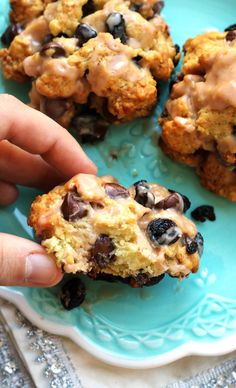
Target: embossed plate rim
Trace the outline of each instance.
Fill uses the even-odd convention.
[[[21,293],[8,287],[0,287],[0,297],[4,298],[15,305],[25,316],[33,324],[49,333],[67,337],[93,356],[106,363],[114,366],[133,369],[145,369],[163,366],[170,363],[187,356],[220,356],[231,352],[235,350],[236,337],[236,333],[221,340],[216,341],[213,343],[200,343],[191,340],[175,349],[157,356],[151,357],[147,359],[138,360],[134,360],[112,355],[106,352],[90,342],[72,326],[66,326],[51,321],[38,314],[30,305]]]

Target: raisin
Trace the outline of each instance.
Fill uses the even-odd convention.
[[[80,23],[75,32],[75,38],[76,36],[79,40],[79,44],[82,45],[88,41],[89,40],[96,37],[97,35],[97,33],[95,29],[90,26],[91,25],[84,23]]]
[[[123,15],[117,12],[114,12],[110,14],[106,20],[106,25],[108,30],[115,39],[118,38],[120,38],[121,42],[126,45],[128,38],[126,34],[125,21]]]
[[[186,249],[187,253],[191,255],[192,254],[196,253],[198,250],[198,245],[197,241],[194,241],[196,240],[187,236],[185,236],[184,239],[184,244],[186,245]]]
[[[143,180],[138,182],[137,182],[134,184],[136,193],[135,194],[135,198],[134,198],[137,202],[146,207],[151,208],[155,205],[155,198],[154,194],[150,191],[150,186],[146,183],[147,182]]]
[[[154,13],[154,15],[160,15],[161,12],[164,7],[164,1],[157,1],[153,6],[152,8]]]
[[[236,38],[236,30],[232,30],[228,32],[225,38],[227,42],[228,41],[234,41]]]
[[[8,26],[3,34],[2,33],[1,39],[2,43],[7,46],[9,46],[15,37],[22,32],[24,28],[22,24],[18,23],[14,24],[13,23]]]
[[[236,30],[236,24],[233,24],[231,25],[224,29],[226,30],[223,31],[228,32],[226,31],[231,31]]]
[[[148,236],[151,241],[155,246],[164,245],[171,245],[175,243],[181,236],[181,231],[178,227],[175,222],[169,219],[165,219],[157,218],[159,219],[155,219],[148,224],[147,231]]]
[[[214,207],[209,205],[203,205],[196,208],[196,209],[191,212],[191,216],[196,220],[201,222],[205,222],[206,220],[207,219],[211,221],[215,221],[216,219],[215,213],[214,211]]]
[[[88,212],[87,203],[81,200],[77,193],[74,193],[70,192],[72,193],[67,193],[62,204],[61,209],[63,216],[67,221],[71,221],[74,222],[86,216],[87,216]]]
[[[60,294],[60,299],[63,306],[66,310],[72,310],[72,309],[80,306],[83,302],[85,298],[86,294],[86,289],[84,283],[78,278],[73,278],[66,282],[62,287]]]
[[[96,264],[99,268],[104,268],[108,266],[110,262],[114,260],[115,256],[114,251],[115,253],[115,247],[110,237],[104,234],[101,234],[96,240],[91,250],[91,258]]]
[[[88,0],[87,3],[84,4],[82,8],[83,17],[88,16],[90,14],[95,12],[96,11],[93,0]]]
[[[44,56],[48,56],[49,49],[50,51],[49,57],[50,56],[53,58],[65,57],[66,56],[66,52],[64,48],[58,43],[56,42],[52,42],[52,41],[48,43],[44,44],[40,52],[41,55]]]
[[[72,127],[78,135],[82,143],[93,143],[104,140],[104,139],[109,127],[109,123],[98,115],[94,114],[95,115],[89,114],[83,114],[76,116],[72,121],[71,125]]]
[[[108,196],[113,199],[127,198],[129,197],[129,193],[127,189],[124,187],[118,184],[114,183],[107,183],[105,186],[105,191]]]
[[[55,120],[59,119],[66,111],[67,110],[69,106],[69,102],[67,100],[63,99],[51,99],[45,98],[44,101],[43,105],[43,109],[44,113],[48,115],[51,118]]]

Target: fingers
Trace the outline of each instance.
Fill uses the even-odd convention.
[[[53,259],[47,255],[44,249],[40,245],[28,240],[14,236],[0,233],[0,264],[1,268],[0,275],[0,285],[5,285],[10,286],[14,285],[32,287],[48,287],[56,284],[61,280],[62,276]]]
[[[96,167],[86,155],[77,142],[67,131],[58,124],[43,114],[27,106],[12,96],[6,95],[0,95],[0,115],[1,119],[0,128],[0,140],[6,139],[7,140],[28,152],[34,154],[39,154],[47,162],[67,178],[69,178],[79,172],[90,173],[96,173]]]
[[[12,144],[7,141],[0,141],[0,180],[11,182],[11,183],[33,187],[38,187],[43,189],[48,190],[60,183],[64,180],[64,177],[60,175],[55,169],[50,166],[39,156],[30,154],[27,152]]]
[[[16,187],[12,184],[7,182],[1,181],[0,182],[0,206],[5,206],[9,205],[14,202],[17,198],[18,194],[18,191]]]

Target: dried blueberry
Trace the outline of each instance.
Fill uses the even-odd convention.
[[[22,32],[23,30],[24,29],[22,24],[18,23],[14,24],[13,23],[8,26],[3,34],[2,33],[1,40],[3,44],[9,46],[10,44],[16,36]]]
[[[181,52],[180,51],[180,46],[177,44],[175,44],[176,56]],[[180,58],[176,59],[176,57],[174,59],[174,66],[176,67],[178,65]]]
[[[165,219],[157,218],[159,219],[155,219],[148,224],[147,231],[148,236],[151,241],[155,246],[162,245],[171,245],[175,243],[181,236],[182,235],[181,231],[178,227],[175,222],[169,219]]]
[[[107,183],[105,186],[105,191],[108,196],[113,199],[127,198],[129,197],[129,193],[127,189],[124,187],[118,184],[114,183]]]
[[[69,106],[69,102],[67,100],[63,99],[51,99],[45,98],[43,102],[43,112],[51,118],[55,120],[59,119],[66,111],[67,110]]]
[[[155,209],[163,209],[165,210],[170,208],[174,208],[182,213],[184,210],[184,201],[182,196],[178,193],[173,193],[173,194],[155,204]]]
[[[231,31],[236,30],[236,24],[233,24],[231,25],[224,29],[226,30],[223,31],[228,32],[226,31]]]
[[[93,0],[89,0],[83,5],[82,10],[83,17],[84,17],[90,14],[95,12],[96,11]]]
[[[69,192],[71,193],[67,193],[62,204],[61,209],[63,216],[67,221],[71,221],[73,222],[86,216],[88,213],[87,203],[81,200],[77,193]]]
[[[204,242],[203,236],[198,232],[196,236],[195,235],[195,240],[198,246],[198,252],[200,256],[201,256],[203,252]]]
[[[66,310],[70,310],[74,308],[79,307],[83,302],[85,298],[86,293],[86,289],[84,283],[78,278],[73,278],[66,282],[62,287],[60,294],[60,299],[63,306]]]
[[[123,15],[117,12],[114,12],[110,14],[106,20],[106,24],[108,31],[109,32],[110,32],[115,39],[118,38],[120,38],[121,42],[126,45],[128,38],[126,34],[125,21]]]
[[[225,38],[227,42],[228,41],[234,41],[236,38],[236,30],[232,30],[228,32]]]
[[[164,1],[160,1],[160,0],[158,1],[154,4],[152,8],[154,13],[154,15],[160,15],[161,12],[164,7]]]
[[[91,25],[84,23],[80,23],[75,32],[75,38],[76,36],[79,40],[79,44],[82,45],[88,41],[89,40],[96,37],[97,35],[97,33],[95,29],[90,26]]]
[[[205,222],[206,220],[207,219],[211,221],[215,221],[216,219],[215,213],[214,211],[214,207],[209,205],[203,205],[196,208],[196,209],[191,212],[191,216],[196,220],[201,222]]]
[[[165,274],[159,275],[161,276],[150,277],[150,275],[146,273],[140,273],[136,275],[137,276],[126,278],[125,281],[133,288],[141,288],[144,286],[152,286],[159,283],[159,282],[164,278]]]
[[[94,143],[99,141],[104,140],[106,134],[108,130],[109,124],[108,122],[96,114],[92,115],[88,114],[81,114],[83,115],[76,116],[72,121],[71,125],[72,127],[78,135],[82,143]]]
[[[185,236],[184,239],[184,244],[186,245],[186,249],[187,253],[191,255],[192,254],[196,253],[198,250],[198,244],[196,240],[192,238],[188,237],[190,236]]]
[[[150,191],[150,186],[145,182],[147,181],[139,181],[134,184],[136,193],[135,194],[135,198],[134,198],[137,202],[146,207],[151,208],[155,205],[155,198],[154,194]]]
[[[91,250],[91,259],[96,263],[99,268],[103,268],[107,267],[112,260],[114,260],[115,256],[115,247],[110,237],[104,234],[101,234],[96,240]]]
[[[49,42],[44,45],[43,46],[40,52],[40,54],[43,56],[48,56],[47,51],[51,50],[50,51],[49,57],[50,56],[53,58],[65,57],[66,56],[66,52],[65,50],[59,43],[51,41],[52,42]]]
[[[189,209],[191,205],[191,201],[188,198],[188,197],[178,192],[176,192],[170,189],[168,189],[170,193],[175,193],[179,194],[182,198],[184,203],[184,207],[183,211],[184,213]]]

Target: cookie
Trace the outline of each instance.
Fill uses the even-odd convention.
[[[161,146],[164,152],[173,159],[195,167],[203,185],[212,191],[231,200],[236,202],[236,85],[236,30],[222,32],[210,32],[188,40],[184,46],[185,55],[181,72],[173,84],[170,97],[167,102],[165,112],[159,121],[162,127]]]
[[[126,282],[135,287],[154,284],[160,280],[166,273],[174,277],[183,278],[198,270],[200,256],[203,249],[203,239],[193,223],[183,215],[191,204],[186,197],[165,188],[157,184],[149,184],[145,181],[139,181],[128,189],[122,186],[112,177],[106,176],[101,178],[92,175],[78,174],[65,184],[57,187],[47,194],[37,197],[32,205],[28,222],[35,230],[47,252],[55,255],[57,264],[66,273],[82,273],[96,279],[117,279]]]
[[[4,34],[3,40],[10,47],[0,50],[0,58],[5,78],[23,82],[29,78],[33,80],[30,105],[48,115],[67,128],[72,124],[78,133],[85,131],[79,124],[78,116],[98,114],[109,123],[119,123],[148,115],[158,101],[158,80],[168,80],[180,55],[172,41],[167,25],[160,15],[164,2],[149,0],[135,0],[131,1],[117,0],[70,0],[48,1],[39,0],[35,2],[18,0],[12,2],[12,20],[18,24],[12,24]],[[60,108],[51,110],[51,106],[60,104]]]

